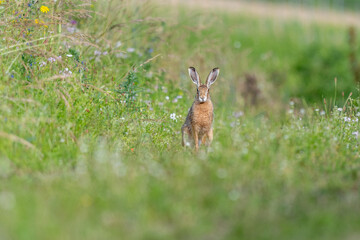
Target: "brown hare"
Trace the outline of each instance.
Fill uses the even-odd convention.
[[[209,91],[210,87],[216,80],[219,73],[219,68],[214,68],[210,73],[206,80],[205,84],[201,84],[199,76],[194,67],[191,67],[188,69],[191,80],[197,85],[197,93],[195,97],[195,100],[190,108],[184,124],[181,129],[182,135],[182,146],[189,146],[191,142],[195,145],[195,150],[198,151],[199,146],[201,143],[210,146],[213,138],[213,129],[212,127],[214,114],[213,113],[213,105],[211,100]],[[189,141],[186,141],[186,137]]]

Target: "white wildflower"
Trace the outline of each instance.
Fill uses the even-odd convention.
[[[72,71],[71,71],[67,68],[66,68],[62,71],[59,71],[60,74],[69,75],[73,74],[72,73]]]
[[[47,60],[51,63],[55,62],[57,60],[55,58],[51,57],[50,56]]]
[[[170,119],[175,120],[173,121],[177,121],[177,117],[175,113],[171,113],[173,114],[170,114]]]
[[[127,48],[127,52],[131,53],[135,51],[135,48],[129,47],[131,48]]]
[[[165,99],[168,100],[169,100],[169,96],[166,96]]]
[[[67,27],[67,31],[70,33],[75,33],[77,30],[77,28],[75,27]]]
[[[344,121],[347,122],[351,122],[351,118],[348,117],[344,117]]]
[[[357,131],[353,132],[352,135],[353,135],[357,138],[358,138],[359,132]]]
[[[324,116],[325,115],[325,111],[323,109],[320,113],[321,116]]]
[[[126,59],[128,57],[126,53],[120,52],[121,53],[117,53],[115,56],[118,58],[121,58]]]
[[[119,48],[122,44],[121,41],[117,41],[119,42],[116,42],[115,48]]]
[[[233,115],[235,118],[238,118],[244,115],[245,114],[241,111],[237,112],[234,112]]]
[[[342,112],[343,109],[341,108],[336,109],[340,112]]]

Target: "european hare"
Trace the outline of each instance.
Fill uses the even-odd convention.
[[[195,97],[195,100],[190,108],[184,124],[181,129],[182,133],[182,145],[187,146],[191,144],[185,140],[187,134],[188,139],[195,144],[195,150],[198,151],[199,145],[202,143],[210,147],[213,137],[213,131],[212,127],[213,121],[213,105],[211,100],[209,91],[210,87],[216,80],[219,73],[219,68],[214,68],[210,73],[206,80],[205,84],[201,84],[199,76],[194,67],[191,67],[188,69],[191,80],[197,85],[197,93]]]

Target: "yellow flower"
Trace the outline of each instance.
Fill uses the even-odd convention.
[[[41,6],[40,9],[41,12],[45,13],[49,12],[50,9],[49,8],[45,6]]]
[[[37,19],[35,19],[35,24],[39,24],[39,20]]]

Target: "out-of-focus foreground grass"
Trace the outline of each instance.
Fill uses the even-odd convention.
[[[359,173],[357,91],[349,61],[348,28],[314,24],[303,25],[291,20],[286,22],[224,12],[164,6],[132,1],[14,2],[1,0],[0,80],[0,239],[7,239],[322,239],[356,239],[359,235]],[[210,150],[201,149],[199,155],[180,147],[180,127],[196,92],[186,73],[189,65],[197,67],[203,79],[211,68],[217,66],[221,69],[220,77],[212,88],[212,99],[215,105],[214,142]],[[352,92],[352,98],[346,98]]]

